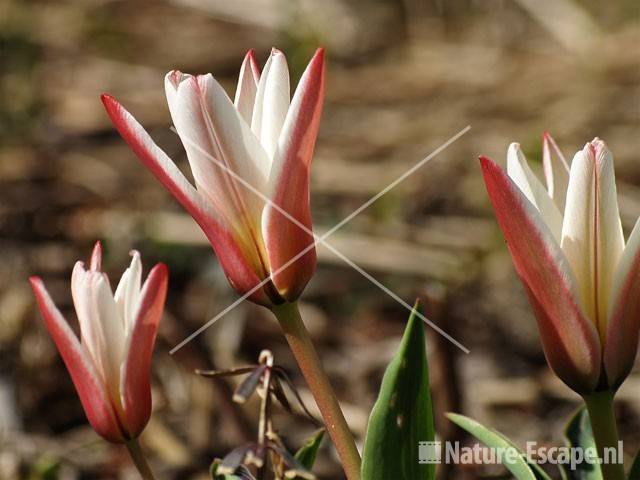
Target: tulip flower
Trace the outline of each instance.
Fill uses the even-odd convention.
[[[274,48],[262,71],[258,68],[252,51],[248,52],[243,61],[233,102],[211,74],[194,76],[174,70],[165,76],[165,90],[172,120],[185,149],[195,185],[190,183],[167,155],[155,143],[134,117],[109,95],[102,95],[103,104],[114,125],[136,155],[198,223],[208,239],[231,285],[240,294],[271,309],[278,320],[322,414],[349,480],[359,480],[360,458],[356,445],[299,313],[296,301],[315,271],[316,257],[309,203],[309,182],[310,166],[318,130],[324,94],[324,51],[318,49],[305,70],[291,99],[287,62],[283,53]]]
[[[72,379],[90,424],[97,433],[110,442],[127,444],[140,435],[149,420],[151,411],[150,364],[158,326],[163,310],[167,288],[167,270],[164,264],[157,264],[141,286],[142,268],[139,253],[134,251],[131,264],[122,276],[114,295],[111,289],[107,275],[101,271],[101,245],[96,242],[88,271],[82,261],[77,262],[73,270],[71,281],[72,297],[80,327],[80,338],[78,338],[53,302],[40,278],[32,277],[30,281],[45,324],[61,355]]]
[[[172,120],[184,146],[195,182],[195,187],[189,182],[171,160],[153,141],[138,122],[111,96],[103,94],[102,99],[107,112],[118,131],[144,164],[196,220],[209,240],[232,286],[241,294],[251,293],[249,298],[257,303],[270,306],[296,300],[315,271],[316,255],[313,241],[309,201],[309,171],[321,115],[324,87],[324,57],[322,48],[317,51],[302,76],[292,99],[290,99],[289,75],[285,56],[274,48],[261,74],[251,51],[245,56],[233,102],[211,74],[194,76],[174,70],[165,76],[165,89]]]
[[[585,395],[598,391],[615,391],[629,373],[636,355],[640,322],[640,229],[638,221],[625,243],[619,214],[612,154],[601,140],[596,138],[577,153],[569,166],[550,136],[545,133],[543,145],[543,164],[546,181],[546,188],[531,170],[518,144],[509,146],[506,173],[491,160],[484,157],[480,159],[486,187],[517,272],[523,283],[536,316],[547,361],[559,377],[576,392]]]

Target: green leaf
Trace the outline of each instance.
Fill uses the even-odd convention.
[[[628,480],[640,480],[640,450],[639,450],[636,455],[631,467],[629,474]]]
[[[549,480],[550,478],[538,465],[528,463],[525,455],[507,438],[493,429],[486,427],[472,419],[458,414],[450,413],[446,416],[454,423],[471,434],[482,443],[490,448],[505,450],[510,448],[519,453],[517,456],[505,455],[503,465],[519,480]],[[510,462],[505,461],[514,459]]]
[[[295,457],[307,470],[311,470],[314,464],[318,450],[324,437],[325,431],[324,429],[319,429],[314,433],[300,449],[296,452]]]
[[[565,442],[568,447],[572,447],[581,448],[584,452],[588,449],[592,451],[597,451],[588,414],[586,407],[581,407],[572,417],[565,428]],[[561,465],[564,475],[567,480],[603,480],[600,466],[594,463],[583,461],[576,465],[576,469],[571,469],[569,465]]]
[[[378,398],[370,415],[363,454],[362,475],[363,480],[430,480],[435,478],[435,464],[419,464],[419,442],[434,441],[434,430],[423,325],[417,314],[417,303],[410,316],[398,351],[385,372]]]

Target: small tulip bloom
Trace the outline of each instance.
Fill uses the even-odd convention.
[[[318,131],[324,93],[324,57],[322,48],[317,51],[302,76],[292,100],[290,96],[289,74],[285,56],[274,48],[261,74],[251,51],[247,54],[242,65],[234,100],[230,98],[211,74],[194,76],[174,70],[165,76],[165,89],[172,120],[185,148],[195,183],[195,187],[187,180],[174,163],[153,141],[140,124],[111,96],[103,95],[102,100],[107,112],[118,131],[143,163],[196,220],[209,240],[232,286],[241,294],[252,292],[250,299],[257,303],[270,306],[296,300],[315,271],[316,259],[309,203],[309,181],[310,165]],[[254,289],[263,281],[265,286]]]
[[[141,285],[142,269],[139,253],[134,251],[131,264],[122,276],[114,295],[111,289],[107,275],[101,271],[101,247],[97,242],[87,271],[83,262],[77,262],[72,272],[71,291],[80,329],[80,340],[75,334],[53,302],[40,278],[32,277],[30,281],[46,326],[62,357],[73,381],[90,424],[99,435],[112,442],[125,443],[139,436],[149,420],[151,411],[150,367],[152,354],[159,322],[163,311],[167,288],[168,276],[166,266],[158,263],[151,271],[145,282]]]
[[[569,166],[550,136],[545,134],[543,144],[543,164],[546,181],[546,189],[531,170],[518,144],[509,146],[507,174],[491,160],[484,157],[480,159],[486,187],[517,272],[523,283],[536,316],[546,357],[553,370],[573,390],[584,395],[597,390],[615,390],[623,382],[633,365],[637,350],[640,324],[640,229],[638,221],[625,243],[618,207],[613,159],[604,142],[596,138],[577,153]]]

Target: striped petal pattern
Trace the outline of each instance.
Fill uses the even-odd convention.
[[[209,240],[232,286],[241,294],[246,294],[254,302],[268,306],[297,299],[315,271],[316,261],[309,204],[309,172],[318,130],[324,92],[324,54],[321,48],[314,55],[291,98],[288,66],[283,53],[274,48],[260,74],[252,51],[248,52],[243,61],[233,102],[211,74],[194,76],[176,71],[169,72],[165,78],[165,89],[171,117],[185,149],[194,180],[193,186],[129,113],[112,97],[103,94],[102,99],[109,116],[120,133],[140,159],[198,222]]]
[[[167,268],[161,263],[153,268],[143,286],[141,286],[142,267],[139,252],[132,252],[132,263],[123,275],[114,296],[106,274],[100,271],[101,249],[98,242],[91,258],[90,269],[86,271],[83,262],[77,263],[73,270],[71,291],[80,327],[80,340],[76,336],[51,299],[42,281],[34,276],[30,281],[46,326],[62,357],[73,381],[88,419],[94,430],[108,441],[122,443],[138,436],[147,424],[151,411],[150,370],[151,356],[166,296],[168,277]]]
[[[577,153],[569,166],[551,136],[545,133],[543,140],[543,166],[547,184],[545,188],[530,168],[516,143],[509,148],[507,175],[490,159],[481,157],[481,164],[488,193],[518,274],[523,282],[537,319],[547,360],[558,376],[577,393],[586,394],[601,388],[617,389],[628,374],[633,364],[637,350],[640,325],[640,227],[636,226],[625,245],[618,207],[612,154],[601,140],[596,138]]]

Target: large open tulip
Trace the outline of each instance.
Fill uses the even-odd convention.
[[[274,48],[261,74],[251,51],[247,54],[242,65],[233,102],[211,74],[194,76],[174,70],[165,76],[165,89],[172,120],[185,148],[196,187],[189,182],[166,154],[157,146],[139,123],[111,96],[103,95],[102,99],[108,114],[121,135],[140,159],[196,220],[208,238],[232,286],[241,294],[252,292],[250,300],[269,306],[296,300],[315,271],[316,257],[313,241],[309,201],[309,172],[322,109],[324,86],[324,62],[322,49],[317,51],[302,76],[292,99],[290,95],[289,75],[285,56]]]
[[[83,262],[76,262],[71,281],[71,292],[80,327],[80,340],[75,334],[53,302],[40,278],[32,277],[30,281],[46,326],[58,349],[70,374],[90,423],[97,433],[111,442],[125,443],[137,437],[147,424],[151,411],[150,366],[159,321],[163,311],[167,288],[167,268],[162,264],[156,265],[142,285],[142,268],[139,254],[135,252],[130,266],[124,273],[114,294],[105,273],[101,272],[101,248],[98,242],[94,249],[88,271]]]
[[[637,350],[640,322],[640,227],[636,224],[625,244],[618,207],[612,154],[603,142],[596,138],[577,153],[569,166],[550,136],[545,133],[543,147],[543,164],[546,181],[546,188],[531,170],[518,144],[509,146],[506,173],[489,158],[480,157],[486,187],[517,272],[523,283],[536,315],[543,345],[548,362],[559,377],[576,392],[586,394],[597,390],[616,390],[632,368]]]

